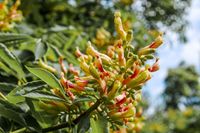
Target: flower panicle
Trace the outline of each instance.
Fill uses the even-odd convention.
[[[147,81],[151,79],[151,74],[159,69],[159,60],[154,54],[158,47],[160,47],[163,42],[162,35],[160,35],[149,45],[143,48],[139,49],[139,51],[135,51],[131,43],[133,39],[133,33],[130,29],[126,32],[123,28],[122,23],[121,16],[120,12],[116,12],[114,16],[114,20],[116,31],[118,36],[114,40],[110,41],[110,45],[108,46],[106,51],[99,51],[89,40],[85,53],[81,52],[77,47],[75,53],[77,57],[79,62],[80,72],[75,69],[71,64],[67,71],[64,65],[62,57],[59,62],[61,67],[61,75],[60,81],[61,85],[65,88],[66,95],[68,95],[73,102],[78,96],[86,94],[88,88],[92,88],[94,90],[95,96],[99,98],[104,100],[103,104],[98,108],[106,108],[106,112],[107,118],[113,121],[119,121],[128,126],[135,124],[136,125],[141,126],[134,119],[140,119],[142,110],[138,111],[138,105],[141,101],[141,88]],[[145,62],[150,59],[155,59],[155,63],[153,65],[149,65]],[[99,35],[98,39],[105,39],[105,36]],[[89,107],[92,104],[88,104]],[[103,34],[103,31],[100,32]]]

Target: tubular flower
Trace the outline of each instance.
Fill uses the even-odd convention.
[[[131,43],[133,39],[133,31],[128,30],[127,34],[123,29],[120,12],[116,12],[114,20],[115,24],[116,31],[118,35],[112,42],[107,48],[107,52],[103,52],[97,49],[89,41],[86,49],[86,53],[82,53],[77,47],[75,54],[79,60],[80,73],[75,70],[71,65],[67,73],[65,73],[64,65],[60,59],[60,64],[62,71],[60,78],[60,82],[65,90],[66,95],[70,98],[72,102],[77,99],[81,96],[87,96],[92,93],[97,98],[102,100],[102,102],[95,113],[103,113],[100,115],[105,116],[105,118],[119,128],[119,123],[134,130],[138,131],[143,125],[138,122],[141,117],[141,110],[138,109],[138,104],[141,100],[141,89],[144,84],[151,78],[151,73],[156,71],[159,69],[158,58],[154,56],[154,53],[158,47],[162,45],[162,36],[160,35],[149,45],[143,48],[138,51],[134,50],[134,48]],[[149,65],[145,62],[149,59],[157,59],[153,65]],[[86,105],[91,106],[93,102],[88,102],[87,100]],[[100,34],[98,38],[105,39]]]
[[[127,34],[123,28],[123,26],[121,18],[121,14],[118,10],[116,13],[115,11],[114,17],[114,21],[116,29],[117,32],[120,38],[124,40],[126,39],[126,36]]]

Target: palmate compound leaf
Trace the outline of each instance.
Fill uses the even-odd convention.
[[[12,54],[4,44],[0,43],[0,59],[4,61],[9,67],[17,73],[17,77],[20,79],[22,79],[25,75],[21,65],[17,58]]]
[[[59,89],[66,101],[67,102],[69,101],[65,94],[64,88],[62,86],[59,81],[53,74],[46,70],[41,68],[34,68],[28,67],[26,66],[27,69],[33,74],[39,78],[43,81],[50,86],[50,87]]]

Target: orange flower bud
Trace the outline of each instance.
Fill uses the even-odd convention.
[[[61,57],[59,57],[59,61],[60,67],[62,72],[65,73],[67,72],[66,68],[63,62],[63,58]]]
[[[117,96],[115,100],[116,100],[116,105],[119,106],[124,103],[127,99],[126,97],[126,93],[124,91],[122,94]]]
[[[79,77],[75,77],[75,79],[76,85],[81,87],[82,88],[86,86],[87,86],[88,82],[87,80],[80,79]]]
[[[148,47],[151,48],[158,48],[163,42],[163,40],[162,35],[159,35],[155,40],[155,41],[151,43]]]
[[[72,64],[70,64],[69,67],[69,72],[77,76],[79,75],[79,71],[77,69],[76,71]]]
[[[78,47],[76,47],[76,48],[75,55],[78,57],[84,56],[83,52],[82,54]]]

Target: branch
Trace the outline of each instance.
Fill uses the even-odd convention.
[[[95,104],[92,106],[86,111],[78,117],[75,119],[74,119],[72,123],[67,122],[59,124],[60,125],[54,125],[54,126],[42,129],[42,133],[44,133],[57,130],[68,127],[73,127],[78,124],[83,117],[88,116],[89,116],[91,112],[93,112],[96,108],[97,110],[97,107],[101,104],[101,100],[99,100],[101,99],[97,100]]]

